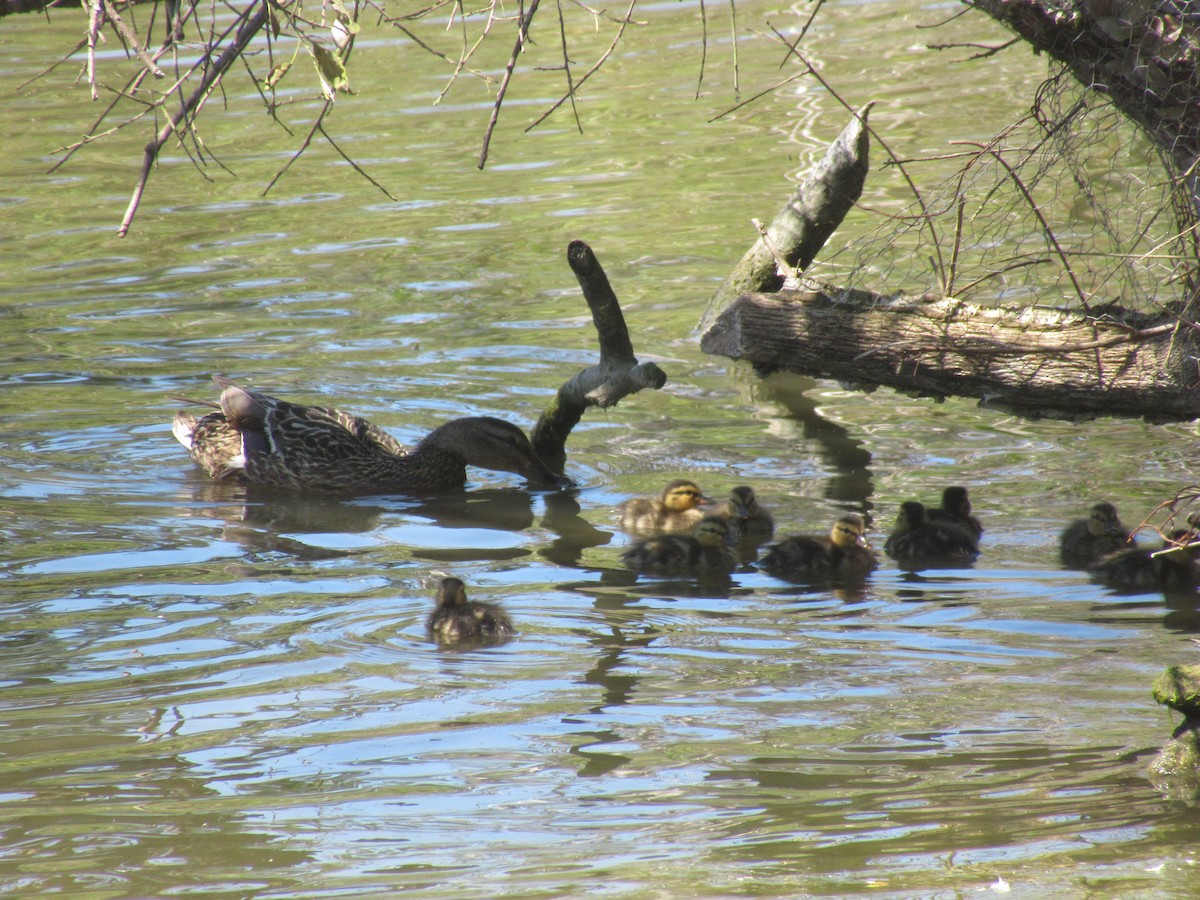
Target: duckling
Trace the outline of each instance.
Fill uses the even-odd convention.
[[[899,562],[907,565],[965,563],[975,560],[980,553],[973,537],[960,526],[946,522],[930,522],[925,506],[918,501],[908,501],[903,503],[894,529],[884,545],[885,552]]]
[[[509,616],[497,605],[480,601],[468,601],[464,583],[459,578],[447,577],[440,582],[436,596],[436,607],[427,620],[427,629],[433,637],[441,642],[499,640],[510,636],[515,632]]]
[[[1092,506],[1087,517],[1073,521],[1060,535],[1060,555],[1064,564],[1075,568],[1087,568],[1108,554],[1137,547],[1132,535],[1121,523],[1115,506],[1107,502],[1100,502]]]
[[[836,579],[848,581],[861,581],[878,563],[874,553],[865,543],[865,520],[861,514],[851,513],[842,516],[835,521],[828,536],[797,535],[785,538],[768,549],[760,564],[762,569],[775,577],[800,581],[822,581]]]
[[[182,410],[175,415],[172,432],[193,458],[212,478],[268,486],[330,492],[376,492],[394,490],[442,490],[464,487],[468,465],[520,474],[533,483],[563,487],[571,482],[553,471],[537,457],[526,435],[518,427],[490,416],[454,419],[433,430],[410,451],[369,421],[336,409],[298,405],[243,388],[221,377],[213,378],[223,388],[219,403],[200,402],[220,410],[198,418]]]
[[[1164,592],[1195,591],[1200,584],[1200,543],[1194,544],[1198,534],[1192,529],[1178,529],[1169,533],[1160,548],[1134,547],[1108,554],[1089,568],[1089,572],[1098,580],[1108,586],[1119,590],[1137,592]]]
[[[666,532],[690,532],[706,514],[699,507],[712,503],[692,480],[678,479],[670,482],[665,486],[658,498],[633,498],[625,501],[617,507],[620,527],[627,532],[643,534],[656,534]]]
[[[738,486],[731,490],[728,498],[720,509],[720,514],[726,516],[735,527],[738,540],[752,541],[756,540],[760,543],[770,538],[774,532],[774,516],[759,504],[754,488],[747,486]]]
[[[982,537],[983,529],[978,519],[972,515],[972,507],[967,488],[959,486],[946,487],[943,493],[940,508],[927,510],[930,522],[948,522],[959,526],[970,534],[976,542]]]
[[[696,525],[691,535],[665,534],[647,538],[637,542],[621,555],[621,562],[626,568],[646,574],[695,576],[728,575],[740,564],[730,545],[733,541],[732,529],[726,517],[713,515],[702,518]]]

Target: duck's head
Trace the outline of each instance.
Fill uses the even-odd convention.
[[[1100,502],[1091,507],[1087,521],[1088,532],[1093,536],[1098,537],[1121,534],[1124,530],[1118,516],[1117,510],[1113,504],[1106,502]]]
[[[450,610],[467,608],[468,601],[464,583],[460,579],[453,577],[445,577],[439,584],[436,595],[436,604],[439,609]]]
[[[423,441],[423,445],[433,444],[462,458],[466,465],[518,474],[533,484],[559,488],[573,487],[574,483],[568,478],[551,470],[537,455],[525,433],[517,426],[497,418],[489,417],[468,417],[453,420],[436,429]]]
[[[674,512],[685,512],[712,502],[703,495],[700,489],[694,482],[684,479],[678,479],[667,484],[661,495],[661,501],[666,508]]]
[[[754,489],[748,486],[737,486],[730,491],[728,502],[731,510],[735,516],[743,518],[754,516],[759,512],[756,495]]]
[[[850,513],[840,517],[831,528],[830,537],[833,544],[843,550],[855,546],[865,546],[865,521],[862,515],[855,513]]]
[[[907,501],[901,504],[900,511],[896,523],[896,528],[904,530],[911,530],[922,527],[928,523],[927,511],[924,505],[917,501]]]
[[[694,538],[703,546],[707,548],[716,548],[734,543],[734,533],[727,519],[722,516],[706,516],[697,523],[692,532]]]
[[[952,486],[944,489],[942,497],[942,510],[962,518],[968,517],[973,512],[967,488],[959,486]]]

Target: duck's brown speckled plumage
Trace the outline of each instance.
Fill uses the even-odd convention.
[[[773,516],[760,504],[753,488],[748,486],[737,486],[731,490],[728,498],[720,508],[718,512],[730,519],[739,541],[763,543],[773,535],[775,526]]]
[[[940,508],[927,510],[930,522],[948,522],[963,528],[976,542],[982,537],[983,528],[978,518],[972,515],[972,507],[967,488],[959,486],[951,486],[943,491]]]
[[[894,529],[885,543],[885,552],[902,564],[911,566],[918,565],[960,564],[974,561],[980,554],[974,539],[964,528],[949,522],[930,522],[925,506],[918,501],[908,501],[903,503]]]
[[[474,642],[503,640],[514,633],[512,622],[506,613],[497,605],[480,601],[472,601],[467,598],[464,584],[459,578],[447,577],[440,582],[436,597],[436,607],[427,620],[427,629],[436,640],[445,643],[468,641]]]
[[[658,534],[666,532],[690,532],[706,514],[702,507],[710,503],[693,480],[677,479],[668,483],[657,498],[638,497],[625,501],[617,507],[620,527],[625,531],[636,534]]]
[[[622,564],[629,569],[646,574],[672,576],[698,576],[729,575],[740,563],[730,546],[731,534],[729,522],[724,516],[705,516],[696,525],[691,534],[664,534],[638,541],[621,555]]]
[[[1095,579],[1117,590],[1139,592],[1195,592],[1200,585],[1200,544],[1196,544],[1197,532],[1191,529],[1179,529],[1170,533],[1159,548],[1133,547],[1108,554],[1088,568]]]
[[[1100,502],[1091,507],[1087,518],[1078,519],[1069,524],[1060,536],[1060,552],[1063,563],[1072,567],[1087,568],[1108,554],[1136,548],[1136,542],[1120,521],[1116,507],[1109,502]]]
[[[840,517],[833,525],[828,535],[798,535],[786,537],[770,547],[760,563],[762,569],[775,577],[798,581],[857,581],[866,577],[878,564],[875,554],[865,543],[865,520],[860,514],[852,513]]]
[[[454,489],[465,485],[467,465],[516,473],[535,483],[560,486],[568,482],[539,461],[524,433],[514,425],[488,416],[455,419],[433,430],[411,451],[369,421],[337,409],[298,405],[243,388],[225,379],[215,378],[223,389],[217,411],[198,417],[182,411],[175,415],[173,431],[196,462],[215,479],[240,481],[251,484],[329,492]]]

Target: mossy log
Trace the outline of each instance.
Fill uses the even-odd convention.
[[[1148,767],[1148,774],[1157,789],[1173,798],[1193,802],[1200,800],[1200,664],[1170,666],[1157,678],[1152,688],[1154,700],[1181,713],[1186,717]]]
[[[666,382],[666,374],[654,363],[638,364],[619,302],[603,269],[592,250],[585,242],[577,240],[568,244],[567,260],[579,283],[591,312],[598,337],[600,362],[582,370],[561,386],[554,399],[541,415],[531,434],[531,441],[536,452],[547,465],[561,472],[565,461],[565,442],[571,431],[589,407],[609,408],[626,396],[646,388],[660,389]]]
[[[867,292],[840,290],[812,283],[803,290],[742,294],[702,337],[703,351],[750,362],[762,373],[779,370],[835,379],[869,390],[880,385],[939,399],[955,394],[1030,416],[1048,415],[1075,419],[1106,415],[1141,416],[1153,421],[1191,420],[1200,417],[1200,372],[1196,336],[1173,318],[1154,318],[1110,308],[1102,317],[1042,307],[984,307],[951,298],[887,296]]]
[[[784,287],[786,274],[780,270],[783,266],[800,270],[807,268],[861,195],[868,170],[869,145],[867,119],[872,104],[868,104],[853,117],[819,160],[798,183],[792,196],[777,213],[774,219],[737,264],[711,299],[698,327],[702,332],[711,327],[722,312],[742,294],[751,291],[772,292]]]

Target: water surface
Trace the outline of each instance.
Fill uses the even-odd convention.
[[[585,92],[582,135],[562,116],[526,136],[521,130],[557,93],[548,74],[516,91],[483,173],[473,168],[489,101],[482,87],[465,84],[434,108],[446,73],[393,35],[367,30],[333,121],[348,150],[399,198],[393,203],[357,179],[336,153],[318,146],[265,198],[259,192],[296,144],[261,116],[245,83],[230,91],[231,116],[211,119],[208,144],[236,173],[201,178],[174,152],[155,175],[130,237],[114,238],[147,136],[124,134],[50,175],[51,150],[74,139],[92,116],[65,70],[0,103],[5,266],[0,278],[0,495],[3,499],[0,749],[0,885],[12,895],[320,897],[405,891],[419,897],[950,896],[1010,885],[1014,894],[1187,896],[1194,879],[1197,808],[1152,784],[1145,767],[1175,724],[1148,696],[1162,666],[1192,660],[1199,622],[1194,597],[1119,596],[1058,565],[1056,533],[1098,497],[1114,500],[1132,525],[1190,480],[1194,426],[1026,421],[958,399],[943,404],[778,374],[767,379],[699,351],[693,329],[708,297],[804,168],[845,124],[844,111],[810,80],[709,123],[735,104],[725,25],[715,21],[699,100],[695,6],[662,5]],[[592,244],[622,301],[639,357],[660,363],[670,383],[587,416],[567,445],[577,493],[531,492],[510,476],[473,471],[467,491],[443,497],[282,498],[206,481],[169,434],[176,395],[215,397],[214,372],[297,400],[344,405],[410,442],[456,414],[495,414],[529,428],[561,382],[595,360],[595,337],[564,252],[574,237]],[[685,473],[717,496],[737,483],[754,485],[786,531],[823,531],[842,510],[870,512],[877,546],[900,501],[968,483],[986,530],[984,555],[973,568],[910,573],[885,564],[859,592],[803,588],[745,568],[723,585],[634,578],[621,570],[612,506]],[[828,9],[805,44],[855,105],[877,99],[874,123],[909,153],[939,149],[969,126],[984,136],[1018,114],[1043,73],[1040,61],[1014,52],[972,70],[923,49],[930,37],[914,28],[959,9],[876,2]],[[428,641],[423,624],[440,574],[463,577],[473,596],[504,604],[521,633],[503,646],[447,651]],[[54,60],[71,28],[23,15],[4,22],[4,79]],[[779,80],[779,49],[743,31],[743,97]],[[791,11],[739,3],[741,29],[797,23]],[[909,201],[878,166],[863,204],[899,208]],[[958,40],[999,40],[989,24],[968,18],[952,26]],[[299,128],[312,106],[289,110]]]

